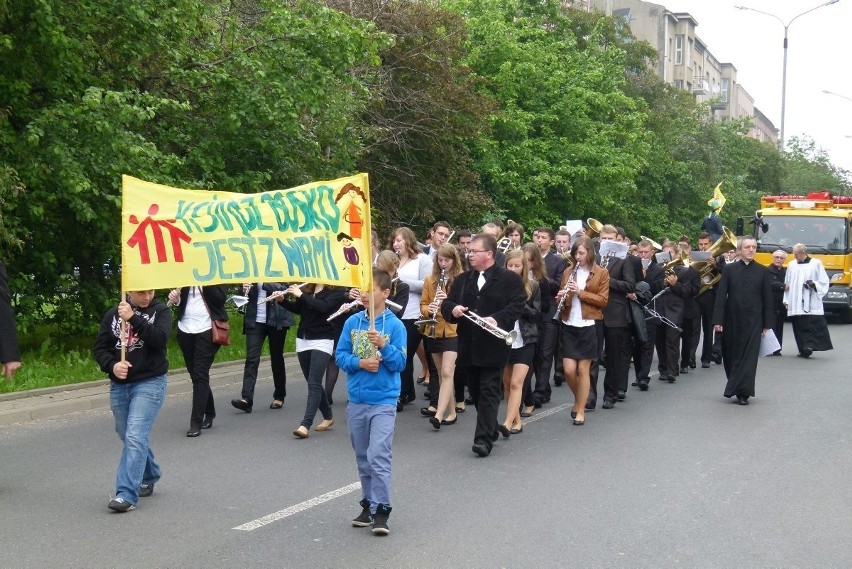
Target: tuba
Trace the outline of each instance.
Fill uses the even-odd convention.
[[[717,284],[721,278],[721,271],[717,271],[717,274],[713,275],[714,268],[708,261],[696,261],[690,265],[699,272],[702,285],[697,296],[699,296]],[[723,226],[723,234],[717,241],[712,244],[708,250],[712,257],[715,258],[727,252],[736,248],[737,238],[731,230]]]
[[[588,226],[588,228],[585,233],[585,236],[592,238],[599,234],[601,229],[604,224],[597,220],[593,218],[588,218],[586,222]]]

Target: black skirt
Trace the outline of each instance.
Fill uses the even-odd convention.
[[[458,352],[458,337],[436,338],[427,338],[425,340],[425,348],[428,353]]]
[[[532,343],[526,344],[520,348],[514,349],[511,350],[507,365],[520,364],[531,366],[533,362],[536,351],[536,342]]]
[[[598,346],[596,326],[575,327],[562,324],[562,331],[563,334],[562,343],[563,348],[562,353],[563,358],[575,360],[595,360],[598,356]]]

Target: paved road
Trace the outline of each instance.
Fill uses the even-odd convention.
[[[348,525],[358,509],[357,475],[346,431],[342,390],[335,405],[337,423],[333,430],[296,441],[291,434],[302,414],[307,388],[292,368],[288,401],[280,412],[260,405],[272,396],[268,380],[261,385],[255,412],[246,415],[227,406],[239,390],[235,384],[215,388],[220,410],[214,428],[197,439],[185,438],[190,402],[188,394],[171,395],[154,429],[154,448],[165,472],[153,496],[142,500],[137,511],[119,515],[106,510],[120,448],[108,409],[92,410],[0,428],[0,567],[166,567],[171,568],[296,567],[773,567],[852,567],[852,496],[849,489],[852,385],[850,381],[852,326],[830,326],[836,349],[805,362],[787,344],[784,357],[761,360],[756,397],[748,408],[738,406],[721,397],[724,381],[722,369],[695,370],[672,386],[655,380],[647,394],[632,390],[614,410],[590,412],[583,428],[570,425],[568,389],[555,389],[553,401],[529,421],[523,433],[497,443],[491,457],[479,460],[470,451],[474,417],[472,409],[454,426],[435,432],[411,405],[398,417],[394,464],[394,507],[389,538],[378,538]]]

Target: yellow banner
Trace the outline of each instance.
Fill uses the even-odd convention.
[[[260,282],[309,282],[354,287],[371,287],[370,212],[368,178],[366,173],[330,181],[313,182],[291,189],[252,194],[180,189],[147,182],[128,176],[122,178],[122,290],[129,291],[227,283]]]

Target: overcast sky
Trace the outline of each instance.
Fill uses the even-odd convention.
[[[797,18],[788,28],[788,52],[785,138],[805,134],[813,138],[818,146],[827,150],[834,164],[852,171],[852,71],[850,65],[852,38],[852,0],[842,0]],[[786,24],[799,14],[822,3],[818,0],[745,0],[732,2],[725,0],[654,0],[672,12],[688,12],[698,21],[696,32],[720,62],[730,62],[736,67],[738,80],[754,99],[756,105],[779,129],[781,125],[781,107],[784,25],[774,18],[751,11],[735,9],[734,5],[743,5],[776,15]],[[825,94],[824,89],[849,98]]]

